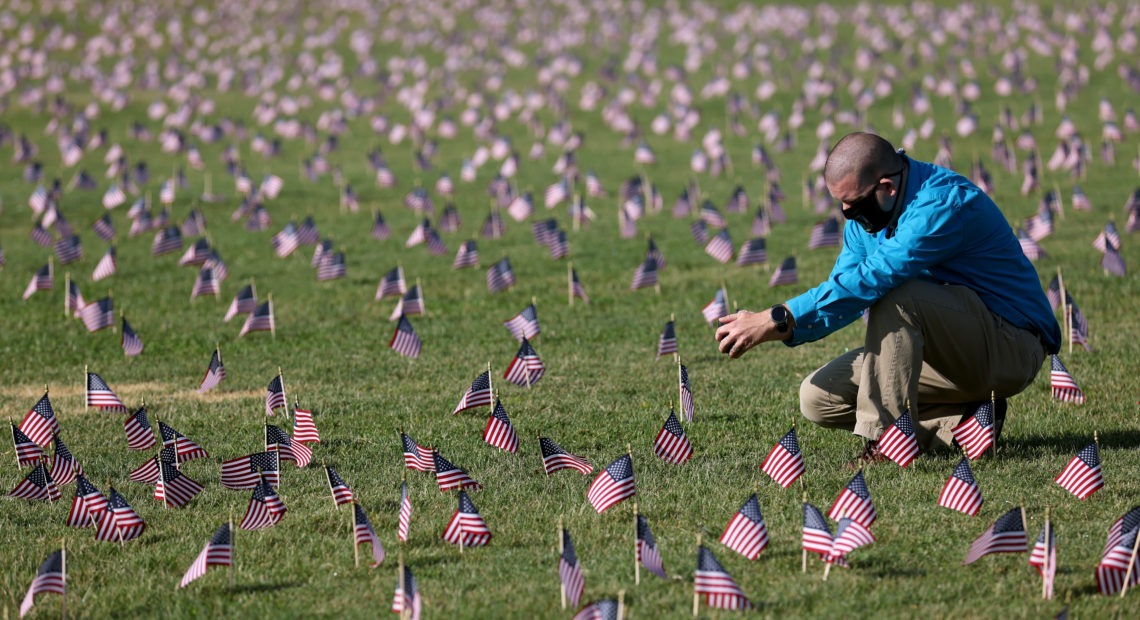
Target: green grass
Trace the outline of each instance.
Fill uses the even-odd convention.
[[[14,615],[37,565],[63,538],[68,542],[69,612],[82,617],[386,616],[396,579],[396,521],[402,465],[397,428],[434,447],[486,487],[471,495],[495,536],[490,546],[461,554],[439,538],[456,502],[423,473],[407,472],[415,512],[404,560],[414,569],[429,617],[571,617],[558,609],[556,522],[563,518],[586,570],[586,600],[624,594],[632,618],[689,616],[696,538],[700,534],[765,617],[996,617],[1047,617],[1071,595],[1074,617],[1127,617],[1135,602],[1098,596],[1092,575],[1108,525],[1140,498],[1140,431],[1136,425],[1137,279],[1104,276],[1091,241],[1139,183],[1129,163],[1136,152],[1136,134],[1127,134],[1114,167],[1095,160],[1082,184],[1095,210],[1066,213],[1037,265],[1044,283],[1062,265],[1067,286],[1090,320],[1095,354],[1077,350],[1063,358],[1089,399],[1084,406],[1065,405],[1050,398],[1047,372],[1014,400],[1000,453],[972,464],[987,502],[976,519],[934,505],[956,457],[925,455],[907,469],[878,465],[865,474],[879,513],[875,544],[853,553],[851,570],[835,570],[824,583],[820,561],[800,573],[801,490],[781,490],[757,469],[764,454],[798,416],[798,384],[807,373],[862,341],[860,324],[795,350],[769,344],[734,362],[720,355],[699,311],[722,281],[739,307],[758,309],[791,298],[827,275],[837,250],[805,251],[814,213],[801,207],[799,185],[817,145],[814,130],[823,113],[809,106],[794,151],[773,154],[782,172],[789,221],[768,237],[769,262],[797,255],[801,284],[769,290],[767,267],[720,266],[667,211],[691,176],[687,161],[695,144],[649,135],[660,164],[643,170],[665,198],[666,211],[641,220],[637,240],[618,238],[614,198],[589,202],[600,220],[571,236],[572,258],[592,303],[566,305],[566,267],[532,242],[529,223],[508,223],[505,239],[478,241],[483,267],[506,254],[519,282],[511,292],[488,295],[483,269],[452,271],[450,259],[402,246],[418,219],[399,202],[417,178],[430,188],[442,169],[456,181],[462,233],[443,236],[451,251],[476,233],[488,207],[485,186],[498,164],[484,165],[475,184],[458,182],[460,163],[477,145],[468,128],[440,146],[436,172],[415,172],[407,142],[395,147],[369,129],[368,116],[352,119],[330,159],[363,198],[360,214],[342,213],[329,175],[314,184],[302,180],[297,167],[318,145],[286,141],[281,156],[266,161],[239,142],[250,175],[276,172],[287,182],[282,197],[266,205],[274,220],[269,233],[248,233],[228,219],[238,201],[218,158],[225,144],[200,145],[221,203],[199,205],[231,274],[218,300],[188,300],[195,273],[172,257],[150,258],[150,234],[126,240],[125,206],[116,210],[120,275],[96,284],[89,277],[105,246],[90,232],[105,185],[101,148],[79,164],[102,181],[98,191],[65,193],[63,211],[84,238],[84,260],[56,270],[56,290],[20,300],[24,286],[50,253],[28,239],[31,219],[19,165],[0,166],[0,243],[8,262],[0,273],[0,348],[5,354],[0,393],[7,416],[17,422],[48,385],[68,443],[97,487],[114,484],[150,525],[142,538],[119,547],[63,525],[74,486],[58,504],[0,501],[0,607]],[[218,485],[219,461],[261,449],[265,386],[281,367],[289,394],[314,409],[323,440],[307,470],[284,464],[281,491],[290,512],[277,527],[237,535],[235,589],[217,568],[182,592],[174,587],[213,530],[231,514],[240,519],[250,496]],[[126,450],[120,416],[83,410],[83,367],[99,373],[129,406],[141,405],[206,448],[212,457],[183,467],[207,489],[184,510],[165,510],[126,475],[148,456]],[[633,582],[634,522],[630,501],[598,516],[584,499],[590,477],[542,474],[538,432],[602,468],[632,445],[640,510],[648,516],[671,579]],[[548,375],[531,391],[496,381],[522,442],[517,457],[500,453],[480,441],[487,410],[449,415],[462,393],[489,361],[498,380],[518,346],[501,325],[534,297],[544,331],[535,344]],[[1014,225],[1035,212],[1039,195],[1019,196],[1020,175],[1005,175],[990,161],[990,128],[1007,105],[1019,116],[1033,100],[1045,107],[1045,122],[1031,127],[1046,159],[1054,146],[1056,70],[1051,59],[1029,54],[1025,71],[1040,81],[1035,94],[1001,99],[988,90],[973,106],[983,129],[969,138],[952,137],[955,165],[963,171],[977,154],[995,176],[997,201]],[[966,547],[1002,513],[1024,501],[1034,536],[1051,506],[1061,552],[1056,601],[1040,600],[1040,581],[1023,556],[993,556],[962,568]],[[676,395],[676,367],[653,359],[657,336],[672,313],[695,395],[698,421],[686,427],[697,453],[687,465],[669,466],[652,456],[652,441]],[[584,70],[566,94],[572,121],[587,137],[579,165],[596,171],[612,196],[622,180],[641,171],[598,113],[577,110],[578,95],[612,51],[583,45]],[[842,86],[853,73],[870,81],[889,59],[901,71],[893,94],[868,110],[868,123],[897,143],[891,109],[909,109],[910,84],[955,70],[948,42],[935,63],[908,68],[902,54],[888,56],[868,72],[854,70],[850,27],[842,26],[834,50]],[[423,356],[411,362],[389,350],[391,300],[372,301],[379,277],[398,263],[425,287],[429,316],[410,319],[424,342]],[[801,424],[808,498],[824,510],[851,476],[841,467],[861,446],[856,437]],[[112,294],[148,348],[138,359],[124,359],[116,332],[86,333],[80,322],[62,317],[64,272],[70,270],[88,301]],[[348,255],[347,279],[317,284],[306,251],[281,261],[268,241],[288,220],[308,216]],[[355,491],[389,553],[378,569],[353,568],[349,510],[334,511],[320,463],[333,464]],[[151,168],[150,194],[181,160],[130,138],[128,129],[163,92],[135,89],[125,110],[103,113],[92,123]],[[713,540],[756,485],[772,543],[751,563]],[[719,207],[739,182],[755,202],[764,196],[763,174],[748,163],[757,119],[745,115],[746,136],[724,136],[736,168],[727,176],[699,178],[702,191]],[[1108,97],[1121,114],[1132,98],[1112,65],[1096,72],[1066,111],[1096,150],[1098,99]],[[1085,502],[1076,500],[1051,480],[1098,430],[1107,486]],[[237,338],[241,321],[221,321],[230,297],[252,276],[260,297],[272,292],[278,331]],[[0,122],[37,142],[48,176],[70,177],[44,128],[50,117],[9,97]],[[786,119],[805,73],[799,39],[773,32],[764,39],[786,48],[789,59],[773,65],[782,93],[766,104]],[[523,157],[518,184],[539,194],[552,181],[553,147],[535,163],[525,158],[533,138],[522,123],[500,123]],[[237,90],[217,94],[212,78],[204,93],[218,103],[208,121],[243,118],[251,134],[272,131],[249,120],[256,101]],[[650,233],[667,256],[660,293],[627,290],[642,256]],[[340,14],[351,18],[335,46],[354,70],[347,33],[366,24],[359,16],[304,7],[298,12],[328,26]],[[206,396],[194,393],[216,342],[229,372],[225,383]],[[374,145],[382,148],[400,184],[389,190],[375,188],[365,155]],[[181,191],[171,212],[180,223],[204,187],[204,173],[190,171],[191,189]],[[971,48],[984,87],[1000,52],[990,40]],[[937,136],[953,132],[954,102],[931,95]],[[724,100],[698,101],[704,127],[724,127]],[[0,483],[11,489],[25,473],[14,468],[12,448],[1,448]],[[535,88],[533,69],[509,69],[505,86],[522,93]],[[55,21],[84,40],[94,33],[93,23],[54,11]],[[370,238],[371,208],[380,209],[394,233],[382,243]],[[683,62],[684,49],[663,40],[658,49],[659,66]],[[65,98],[79,107],[92,100],[89,85],[69,81]],[[408,121],[393,92],[383,96],[376,113]],[[747,238],[750,214],[727,216],[735,244]],[[1059,186],[1068,203],[1073,179],[1043,170],[1043,187]],[[304,87],[315,103],[298,117],[313,124],[330,106]],[[253,31],[301,24],[254,14]],[[732,35],[718,31],[719,63],[732,62]],[[355,75],[350,83],[365,96],[380,93],[375,81]],[[382,41],[372,49],[381,66],[400,46]],[[921,140],[911,155],[933,160],[938,142]],[[41,595],[34,615],[57,614],[59,602]],[[689,81],[696,93],[714,71],[708,61]],[[630,112],[645,128],[657,111],[634,105]],[[457,18],[459,31],[470,36],[478,27],[469,13]],[[183,14],[186,32],[194,29],[184,2],[158,11]],[[468,91],[484,78],[463,70],[457,82]],[[387,22],[415,30],[404,12],[391,10]],[[759,80],[753,75],[735,86],[749,98]],[[226,14],[210,23],[238,25],[251,17]],[[77,50],[51,57],[72,67],[82,55]],[[415,51],[437,63],[443,52],[425,45]],[[835,93],[841,109],[851,108],[851,95],[842,87]],[[548,127],[558,118],[548,106],[535,114]],[[436,81],[427,96],[455,96]],[[564,205],[550,213],[569,229]],[[701,610],[704,617],[732,617],[730,612]]]

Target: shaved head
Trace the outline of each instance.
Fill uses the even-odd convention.
[[[898,168],[900,157],[890,143],[879,136],[870,133],[856,132],[843,137],[834,146],[830,152],[824,170],[824,179],[828,186],[835,185],[846,179],[854,180],[854,185],[861,188],[872,185],[880,178]]]

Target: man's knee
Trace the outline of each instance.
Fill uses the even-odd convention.
[[[806,377],[801,383],[799,392],[800,400],[800,407],[802,415],[810,421],[816,424],[824,424],[829,412],[833,409],[833,397],[825,388],[814,381],[820,371],[816,371]]]

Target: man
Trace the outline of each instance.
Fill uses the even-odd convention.
[[[807,292],[762,312],[741,311],[723,318],[716,334],[721,352],[736,358],[761,342],[779,340],[792,347],[823,338],[869,312],[864,346],[838,357],[804,379],[800,391],[802,414],[821,426],[846,429],[868,440],[860,459],[884,460],[875,443],[881,433],[909,407],[918,439],[928,450],[951,445],[952,432],[972,403],[998,398],[996,416],[1004,421],[1005,401],[1032,383],[1048,353],[1058,352],[1061,334],[1036,273],[997,206],[979,188],[953,171],[911,159],[876,134],[854,133],[842,138],[830,152],[823,175],[830,194],[841,202],[845,219],[844,245],[827,280]]]

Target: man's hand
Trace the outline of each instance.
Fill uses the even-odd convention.
[[[772,340],[785,340],[791,337],[791,331],[780,333],[771,318],[771,314],[768,310],[757,313],[747,311],[741,311],[719,318],[721,325],[717,330],[715,336],[719,343],[719,350],[733,358],[738,358],[753,347],[760,343]]]

